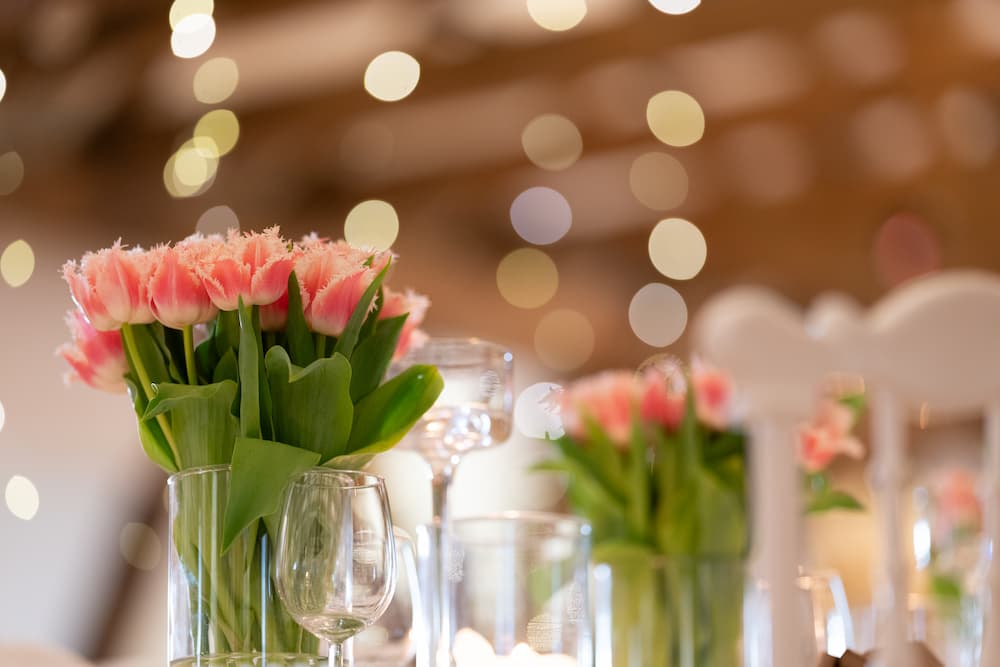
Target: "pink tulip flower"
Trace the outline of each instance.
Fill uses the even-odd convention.
[[[66,322],[71,332],[72,342],[64,344],[57,349],[57,353],[70,364],[71,368],[65,375],[66,382],[81,381],[94,388],[113,393],[122,393],[127,389],[124,377],[129,370],[123,349],[120,331],[99,331],[93,327],[82,311],[75,309],[67,313]]]
[[[374,253],[353,247],[344,242],[327,243],[317,240],[304,246],[304,251],[295,263],[295,272],[306,295],[305,319],[312,330],[324,335],[340,336],[366,289],[391,258],[391,254],[387,252]]]
[[[246,304],[262,306],[272,304],[286,293],[289,275],[293,269],[299,250],[289,250],[288,243],[280,235],[278,227],[272,227],[261,233],[252,232],[242,235],[232,230],[225,243],[215,245],[200,264],[198,269],[207,291],[215,306],[224,311],[236,310],[240,296]]]
[[[63,276],[69,286],[73,299],[96,330],[109,331],[118,329],[124,324],[140,324],[152,322],[154,317],[149,305],[147,286],[149,278],[155,264],[158,251],[143,251],[140,247],[126,250],[119,239],[111,248],[86,253],[79,263],[70,260],[63,267]]]
[[[960,531],[976,532],[982,528],[982,506],[977,493],[976,478],[966,470],[956,469],[947,473],[935,489],[935,496],[937,515],[935,523],[939,534],[950,535]]]
[[[799,457],[801,466],[809,472],[818,472],[826,468],[837,455],[844,455],[858,459],[864,456],[865,448],[859,440],[852,436],[851,432],[855,425],[855,414],[850,408],[834,400],[823,399],[813,423],[801,425],[799,432]]]
[[[676,430],[682,422],[685,411],[685,394],[671,386],[668,378],[662,371],[651,369],[642,374],[642,395],[639,408],[642,421],[658,424],[670,430]]]
[[[401,358],[411,349],[419,348],[427,339],[426,334],[419,329],[425,317],[431,301],[425,296],[408,289],[405,293],[399,293],[386,288],[384,292],[384,302],[380,315],[381,319],[397,317],[408,313],[393,358],[397,359]]]
[[[724,431],[730,426],[733,420],[733,406],[734,390],[732,382],[729,376],[697,359],[692,363],[691,380],[695,393],[695,405],[699,421],[710,428],[717,431]]]
[[[190,237],[174,247],[164,246],[160,248],[157,265],[150,279],[148,287],[150,306],[157,320],[166,326],[177,329],[209,321],[218,313],[197,273],[207,251],[202,237]]]
[[[572,437],[582,439],[586,437],[586,420],[590,419],[597,423],[617,446],[626,447],[631,435],[635,410],[639,402],[639,386],[633,373],[626,371],[605,371],[594,376],[582,379],[574,383],[560,395],[561,416],[565,430]]]

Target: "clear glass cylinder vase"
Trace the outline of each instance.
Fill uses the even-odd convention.
[[[745,560],[737,557],[703,558],[629,555],[595,564],[593,582],[595,630],[595,663],[597,667],[740,667],[744,666],[743,635],[743,600],[746,577]]]
[[[191,469],[174,475],[168,480],[169,500],[168,628],[168,660],[172,666],[241,667],[314,667],[327,664],[318,640],[299,626],[283,608],[273,582],[273,560],[277,521],[265,519],[244,530],[227,550],[223,549],[223,522],[231,471],[230,466],[222,465]]]

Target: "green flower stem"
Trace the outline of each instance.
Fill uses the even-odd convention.
[[[189,385],[198,385],[199,383],[195,358],[195,354],[193,334],[193,326],[189,325],[182,328],[187,377]]]
[[[323,334],[317,333],[315,342],[316,346],[316,355],[317,359],[321,359],[326,357],[325,351],[326,349],[327,336]]]
[[[121,330],[123,341],[134,364],[142,389],[148,401],[153,399],[152,382],[138,352],[138,347],[131,324],[124,323]],[[164,414],[160,414],[155,417],[171,450],[177,470],[182,469],[182,463],[178,448],[174,439],[170,425]]]

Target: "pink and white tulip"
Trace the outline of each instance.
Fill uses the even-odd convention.
[[[294,267],[298,251],[289,249],[289,244],[280,235],[278,227],[272,227],[261,233],[252,232],[245,234],[231,231],[226,241],[215,246],[199,267],[199,273],[215,306],[224,311],[236,310],[241,296],[245,304],[262,306],[274,303],[286,293],[288,278]]]
[[[393,359],[401,359],[409,350],[421,347],[427,339],[427,335],[419,328],[425,318],[430,302],[427,297],[409,289],[404,293],[395,292],[386,287],[384,291],[384,301],[380,315],[380,319],[386,319],[408,314],[402,329]]]
[[[325,243],[318,240],[307,244],[295,265],[296,274],[306,295],[305,318],[311,329],[323,335],[340,336],[364,292],[392,257],[389,252],[375,252],[354,248],[345,242]]]
[[[119,240],[111,248],[86,253],[79,263],[70,260],[63,267],[63,276],[69,286],[73,299],[96,330],[105,331],[117,330],[124,324],[142,324],[152,322],[154,318],[149,302],[147,287],[149,279],[157,261],[158,251],[144,251],[140,248],[126,249]]]
[[[951,535],[960,531],[976,532],[982,528],[982,507],[977,490],[976,478],[968,471],[957,469],[951,471],[939,482],[935,491],[935,498],[937,514],[935,523],[938,534]]]
[[[801,425],[799,432],[799,459],[802,466],[807,472],[818,472],[824,470],[838,454],[858,459],[863,458],[865,451],[863,444],[851,434],[855,424],[855,413],[848,407],[833,399],[824,399],[820,404],[818,411],[812,423]]]
[[[123,393],[127,389],[124,377],[128,371],[128,367],[119,331],[100,331],[94,328],[82,311],[75,309],[67,312],[66,321],[71,333],[72,342],[63,344],[56,351],[72,368],[65,375],[66,382],[81,381],[94,388],[111,393]]]
[[[695,405],[699,421],[715,431],[724,431],[732,424],[734,416],[734,389],[731,377],[695,358],[692,364],[691,379],[695,393]]]
[[[210,252],[209,241],[201,237],[191,237],[173,247],[165,246],[159,248],[159,255],[156,267],[150,279],[148,289],[150,306],[156,319],[166,326],[177,329],[209,321],[216,316],[217,310],[199,276],[199,270],[206,253]]]
[[[682,422],[685,411],[685,395],[683,391],[678,391],[673,387],[667,375],[655,368],[644,372],[641,379],[642,383],[642,395],[639,407],[640,415],[643,421],[661,425],[669,430],[676,430]]]
[[[626,447],[631,435],[635,411],[639,401],[639,386],[633,373],[626,371],[607,371],[576,381],[560,395],[561,418],[566,432],[574,438],[585,439],[587,434],[587,420],[592,420],[619,446]]]

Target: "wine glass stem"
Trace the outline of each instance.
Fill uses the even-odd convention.
[[[431,630],[431,636],[437,640],[432,644],[431,659],[433,667],[448,667],[450,663],[450,655],[452,628],[452,608],[448,583],[448,550],[446,525],[449,517],[448,495],[454,472],[454,464],[450,463],[442,466],[435,466],[432,478],[433,546],[436,557],[430,583],[431,588],[436,594],[432,616],[435,626]]]
[[[353,667],[353,663],[352,646],[349,640],[342,642],[331,642],[329,648],[328,667]]]

